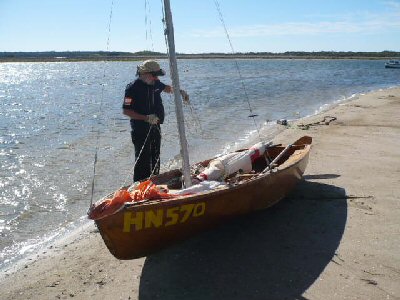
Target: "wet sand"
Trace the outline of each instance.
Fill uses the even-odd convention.
[[[400,88],[394,88],[365,95],[317,115],[290,125],[275,138],[276,142],[288,143],[306,134],[313,137],[313,147],[305,178],[288,197],[272,208],[243,217],[146,258],[120,262],[109,253],[94,226],[80,229],[74,236],[35,255],[21,266],[2,274],[0,278],[1,299],[254,299],[400,299],[400,116]],[[321,121],[329,121],[328,115],[337,119],[327,124]]]

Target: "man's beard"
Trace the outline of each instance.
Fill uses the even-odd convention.
[[[139,80],[140,79],[145,83],[149,85],[154,85],[155,81],[152,75],[145,73],[147,74],[142,74],[139,76]]]

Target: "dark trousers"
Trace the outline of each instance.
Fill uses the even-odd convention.
[[[161,133],[160,126],[154,125],[150,129],[144,130],[135,130],[131,132],[132,140],[135,150],[135,158],[136,164],[134,170],[134,175],[133,179],[135,182],[140,180],[147,179],[152,174],[154,175],[159,174],[160,166],[160,159]],[[149,135],[147,138],[147,133]]]

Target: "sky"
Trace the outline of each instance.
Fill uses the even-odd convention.
[[[174,22],[176,51],[181,53],[238,52],[330,51],[400,51],[400,0],[225,0],[170,0]],[[135,52],[145,50],[166,52],[166,46],[163,34],[162,13],[162,0],[0,0],[0,52],[17,51],[120,51]],[[228,33],[228,37],[221,22],[221,15]]]

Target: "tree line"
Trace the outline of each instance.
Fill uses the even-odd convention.
[[[167,58],[166,53],[148,51],[132,52],[126,52],[88,51],[45,51],[43,52],[0,52],[0,61],[61,61],[65,60],[69,61],[90,60],[133,60],[144,59],[149,57],[156,58]],[[333,51],[316,51],[312,52],[298,51],[289,51],[281,53],[263,52],[253,52],[225,53],[220,53],[216,52],[196,54],[184,53],[177,53],[178,58],[231,58],[235,57],[244,58],[306,58],[337,59],[346,58],[350,59],[354,58],[379,59],[387,59],[400,57],[400,52],[393,51],[371,52]]]

